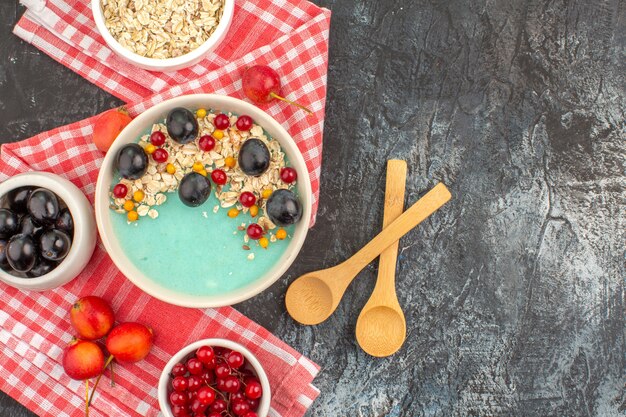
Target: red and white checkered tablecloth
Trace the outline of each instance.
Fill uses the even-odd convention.
[[[116,387],[102,383],[93,403],[92,416],[155,416],[159,414],[156,389],[160,371],[171,355],[187,344],[205,337],[224,337],[239,341],[255,353],[268,373],[273,390],[270,416],[301,417],[320,393],[311,383],[320,368],[264,329],[230,307],[204,310],[179,308],[156,300],[132,285],[117,269],[99,243],[90,263],[78,278],[61,288],[41,293],[19,291],[0,284],[0,388],[41,416],[76,416],[83,411],[83,385],[65,376],[61,364],[62,349],[73,335],[67,314],[68,308],[77,297],[89,294],[99,295],[110,301],[120,321],[139,321],[153,326],[156,336],[154,352],[138,364],[116,367]],[[263,108],[288,129],[304,155],[312,180],[315,213],[317,209],[326,87],[330,12],[303,0],[237,0],[232,26],[226,39],[216,51],[194,67],[172,73],[153,73],[130,66],[113,55],[96,32],[87,0],[22,0],[29,8],[15,28],[14,33],[42,50],[58,61],[126,102],[131,115],[137,115],[154,104],[185,93],[212,92],[243,98],[240,82],[242,71],[251,64],[268,64],[280,73],[287,98],[297,99],[314,111],[313,117],[281,101]],[[22,142],[3,145],[0,154],[0,182],[19,172],[38,170],[60,174],[79,186],[92,202],[96,179],[102,156],[90,142],[95,116],[36,136]]]

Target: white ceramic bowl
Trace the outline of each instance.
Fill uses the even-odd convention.
[[[71,248],[65,259],[53,270],[47,274],[36,278],[22,278],[16,277],[0,269],[0,280],[16,288],[27,290],[42,291],[52,289],[63,285],[75,278],[87,265],[94,251],[97,238],[96,225],[92,208],[88,200],[78,187],[66,179],[54,174],[43,172],[29,172],[16,175],[0,184],[0,200],[11,190],[25,186],[30,186],[46,188],[56,194],[65,204],[71,213],[74,224],[74,235]]]
[[[101,0],[91,0],[91,6],[94,19],[97,29],[109,47],[118,55],[126,61],[141,68],[152,71],[174,71],[191,66],[202,60],[205,56],[216,48],[226,36],[232,21],[234,10],[234,4],[235,0],[225,0],[224,4],[223,13],[217,27],[211,36],[202,44],[197,48],[184,55],[172,58],[164,59],[158,59],[145,57],[137,54],[123,47],[110,33],[105,24],[105,20],[101,5]]]
[[[106,249],[114,262],[127,278],[147,293],[163,301],[180,306],[201,308],[231,305],[253,297],[271,285],[283,275],[296,258],[303,244],[309,227],[311,214],[311,189],[310,178],[302,155],[288,132],[268,114],[251,104],[231,97],[211,94],[196,94],[178,97],[158,104],[136,117],[119,135],[104,158],[100,171],[96,187],[95,204],[96,219],[100,235]],[[278,141],[298,174],[297,189],[303,208],[303,218],[296,224],[292,239],[279,261],[265,274],[246,286],[225,294],[210,296],[202,296],[180,293],[164,287],[149,278],[128,259],[117,238],[111,220],[109,193],[112,188],[112,182],[115,171],[114,166],[115,158],[120,148],[129,143],[134,143],[156,122],[164,119],[171,109],[177,107],[184,107],[189,109],[210,108],[222,111],[248,115]]]
[[[170,374],[174,365],[185,360],[194,352],[202,346],[222,347],[237,351],[241,353],[254,370],[262,386],[263,394],[260,400],[259,407],[256,412],[259,417],[266,417],[269,411],[271,396],[271,391],[268,378],[258,359],[247,349],[238,343],[229,340],[216,338],[211,338],[198,341],[189,345],[182,349],[169,360],[161,374],[158,387],[158,397],[160,408],[166,417],[173,417],[169,403],[168,397],[172,390],[170,382],[171,380]]]

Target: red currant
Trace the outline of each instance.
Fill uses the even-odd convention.
[[[200,400],[196,398],[191,404],[190,410],[194,413],[196,414],[200,413],[204,413],[204,412],[208,406],[208,405],[203,404]]]
[[[168,152],[165,149],[159,148],[153,152],[152,156],[155,162],[159,163],[163,163],[168,161],[169,156]]]
[[[250,411],[243,416],[244,417],[258,417],[257,413],[253,411]]]
[[[262,396],[262,392],[263,392],[261,384],[255,381],[252,381],[246,386],[245,391],[245,396],[250,399],[258,399]]]
[[[231,375],[223,379],[223,391],[230,393],[235,393],[240,390],[239,389],[241,385],[240,381],[239,380],[236,376]]]
[[[113,189],[113,194],[115,198],[125,198],[128,192],[128,189],[126,185],[120,183],[120,184],[115,185]]]
[[[263,235],[264,233],[263,228],[259,225],[255,223],[248,225],[247,232],[247,234],[251,239],[256,240],[260,239]]]
[[[186,393],[182,393],[177,391],[174,391],[170,394],[169,399],[171,404],[173,405],[184,406],[187,404],[188,400],[188,396]]]
[[[154,145],[155,146],[161,146],[165,143],[166,139],[166,137],[163,133],[159,131],[154,131],[150,136],[150,143]]]
[[[247,402],[247,399],[242,391],[239,391],[235,393],[230,395],[230,400],[231,402],[235,400],[246,400]]]
[[[196,352],[196,356],[199,361],[203,364],[206,365],[211,363],[211,361],[215,359],[215,354],[212,347],[208,346],[201,346]]]
[[[297,180],[297,173],[295,169],[291,167],[285,167],[280,170],[280,177],[283,182],[287,184],[291,184]]]
[[[193,392],[193,391],[197,391],[202,385],[202,378],[196,375],[192,375],[187,379],[188,385],[188,391]]]
[[[184,364],[180,363],[178,363],[174,365],[171,372],[174,377],[179,376],[184,376],[187,371],[187,370]]]
[[[186,407],[184,406],[172,405],[171,410],[174,417],[185,417],[189,416],[189,414]]]
[[[259,402],[261,402],[257,399],[253,400],[254,399],[248,399],[248,402],[250,406],[251,410],[257,410],[259,406]]]
[[[188,386],[187,380],[188,379],[183,376],[176,376],[172,381],[172,386],[175,391],[177,391],[182,392],[187,390]]]
[[[239,200],[244,207],[249,207],[253,206],[256,202],[256,198],[253,193],[252,193],[248,191],[245,191],[240,194]]]
[[[195,375],[201,375],[203,372],[203,365],[197,358],[193,357],[186,362],[187,371],[188,370],[190,374]]]
[[[208,135],[205,135],[201,136],[198,143],[198,147],[202,150],[207,152],[210,151],[214,149],[216,144],[215,140],[212,136]]]
[[[227,359],[227,363],[231,366],[230,367],[235,369],[239,368],[243,365],[244,361],[244,358],[242,354],[238,352],[232,351],[229,355],[226,359]]]
[[[204,405],[208,406],[214,402],[216,398],[216,394],[214,390],[210,387],[206,386],[202,386],[197,392],[197,399]]]
[[[208,370],[204,372],[201,377],[203,381],[207,384],[211,384],[215,382],[215,374],[210,370]]]
[[[246,414],[250,411],[250,407],[248,403],[246,401],[240,400],[234,400],[231,404],[231,409],[233,413],[237,416],[242,416]]]
[[[215,184],[220,185],[225,185],[227,181],[227,176],[225,172],[220,169],[216,169],[211,172],[211,177]]]
[[[220,413],[227,410],[228,406],[227,402],[225,400],[221,399],[217,399],[209,408],[211,412]]]
[[[208,417],[223,417],[221,413],[213,412],[214,411],[210,412],[207,416]]]
[[[222,379],[230,375],[230,369],[227,365],[223,364],[220,364],[216,366],[215,370],[215,374],[218,379]]]
[[[217,115],[214,120],[214,126],[218,129],[223,130],[227,129],[230,125],[230,121],[228,116],[227,115],[222,113]]]
[[[243,115],[238,118],[238,119],[236,123],[236,127],[241,131],[248,131],[252,128],[253,121],[251,117],[247,115]]]

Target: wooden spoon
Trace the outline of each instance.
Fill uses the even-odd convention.
[[[398,240],[381,253],[379,260],[378,275],[377,281],[372,294],[360,314],[356,326],[356,337],[359,344],[366,353],[376,357],[384,357],[395,353],[402,345],[406,337],[406,320],[396,295],[395,280],[396,265],[399,242]],[[386,190],[383,223],[383,229],[403,213],[407,166],[405,161],[395,160],[389,160],[387,166]]]
[[[451,194],[443,184],[439,183],[421,198],[353,256],[335,267],[308,273],[295,280],[288,289],[286,295],[286,307],[290,315],[298,322],[309,325],[318,324],[327,319],[335,310],[347,287],[358,273],[384,250],[398,240],[442,206],[451,198]]]

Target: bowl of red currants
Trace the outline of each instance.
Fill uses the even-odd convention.
[[[95,220],[91,205],[82,192],[68,180],[53,174],[42,172],[29,172],[14,176],[0,184],[0,280],[18,289],[41,291],[51,289],[65,284],[77,276],[87,264],[95,248],[97,236]]]
[[[159,381],[158,394],[161,411],[168,417],[266,417],[269,411],[271,394],[268,378],[257,358],[243,346],[230,340],[214,338],[197,341],[187,346],[174,355],[164,368]]]

